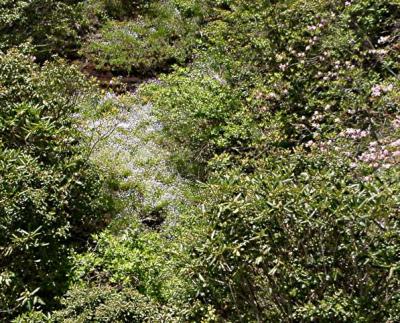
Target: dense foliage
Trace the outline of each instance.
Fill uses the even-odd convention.
[[[324,320],[366,322],[399,320],[399,221],[399,187],[397,182],[399,155],[398,34],[399,6],[391,1],[307,1],[281,2],[274,5],[256,1],[230,3],[230,9],[223,17],[206,25],[202,32],[208,47],[206,51],[200,51],[198,59],[190,68],[179,70],[164,79],[161,85],[146,87],[157,103],[159,116],[170,138],[174,138],[181,157],[181,145],[187,149],[187,162],[207,164],[208,182],[205,190],[204,215],[211,223],[209,236],[204,244],[196,248],[198,284],[202,301],[214,307],[222,321],[303,321]]]
[[[78,46],[82,36],[88,26],[79,0],[49,0],[27,1],[0,0],[0,50],[4,50],[11,47],[20,45],[21,43],[30,42],[33,46],[36,56],[41,60],[47,58],[51,55],[56,53],[68,56],[73,54]]]
[[[0,56],[0,195],[0,278],[2,289],[0,296],[1,317],[6,317],[27,308],[43,305],[50,306],[55,296],[61,294],[67,285],[66,276],[70,267],[68,256],[71,245],[86,237],[99,221],[106,204],[99,189],[102,185],[99,176],[89,163],[79,142],[78,132],[72,127],[72,113],[77,111],[77,99],[84,93],[87,82],[78,71],[59,61],[48,63],[41,67],[33,62],[33,57],[13,50]]]
[[[302,0],[274,1],[252,0],[186,0],[150,1],[94,0],[88,2],[54,1],[48,12],[54,18],[68,11],[73,15],[61,20],[59,34],[44,30],[35,11],[27,10],[36,2],[0,1],[1,19],[17,32],[13,35],[0,27],[1,50],[31,39],[31,52],[38,53],[38,34],[52,41],[46,55],[58,52],[67,56],[72,52],[104,74],[141,76],[169,72],[141,86],[134,95],[107,93],[100,101],[94,93],[79,114],[95,127],[119,111],[123,111],[118,140],[88,160],[72,114],[78,112],[77,98],[87,92],[88,82],[74,69],[55,59],[38,66],[30,56],[13,49],[0,57],[0,281],[5,287],[0,295],[1,315],[9,319],[30,308],[15,320],[21,322],[183,322],[400,322],[400,185],[398,181],[400,158],[400,4],[398,0]],[[94,229],[99,229],[107,203],[99,169],[106,173],[114,191],[115,215],[108,228],[91,236],[89,249],[76,248]],[[164,188],[179,177],[185,184],[180,186],[181,203],[176,201],[170,192],[162,198]],[[145,158],[151,153],[128,142],[131,136],[147,149],[148,141],[166,156],[156,159]],[[157,162],[175,170],[169,174],[156,170],[157,180],[145,180]],[[129,112],[152,114],[141,127],[129,128],[139,121]],[[104,141],[116,130],[111,127],[98,137]],[[125,147],[119,156],[114,145]],[[129,166],[134,162],[145,169]],[[141,141],[133,131],[141,132]],[[149,194],[155,197],[146,203]]]
[[[96,65],[97,69],[119,72],[151,73],[165,68],[174,63],[184,63],[187,59],[195,41],[195,33],[202,18],[202,11],[195,6],[191,11],[179,7],[173,2],[156,2],[140,6],[142,14],[131,20],[116,21],[112,20],[103,25],[98,33],[90,37],[80,52]]]

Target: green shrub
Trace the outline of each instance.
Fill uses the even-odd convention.
[[[158,70],[167,68],[173,63],[181,63],[186,60],[194,43],[194,33],[196,29],[195,22],[189,19],[184,18],[180,12],[172,5],[168,3],[154,3],[146,10],[146,14],[138,17],[132,21],[110,21],[101,28],[98,34],[93,35],[82,49],[81,53],[96,65],[97,69],[103,69],[122,72],[129,72],[150,73]]]
[[[0,50],[5,50],[29,41],[33,47],[35,56],[42,61],[54,54],[58,54],[64,56],[76,56],[76,50],[79,46],[82,37],[89,29],[89,22],[84,13],[84,5],[82,1],[76,0],[51,0],[29,1],[2,0],[0,3]]]
[[[105,10],[109,15],[110,17],[117,18],[131,17],[131,18],[136,14],[146,1],[140,0],[133,0],[135,1],[129,0],[102,0],[103,5]]]
[[[147,298],[133,289],[114,287],[106,287],[102,286],[83,289],[74,289],[68,292],[65,302],[69,305],[64,309],[56,313],[52,318],[52,322],[111,322],[149,322],[162,321],[163,319],[160,309]]]
[[[202,74],[184,69],[178,69],[174,74],[161,79],[161,83],[147,86],[140,93],[145,101],[151,99],[155,107],[155,113],[163,125],[165,134],[172,140],[176,140],[176,149],[180,151],[180,155],[184,155],[183,150],[188,148],[188,162],[206,163],[215,153],[223,151],[234,151],[240,147],[249,144],[252,140],[256,141],[258,133],[248,115],[239,95],[216,74],[203,72]]]
[[[206,216],[213,224],[213,230],[204,246],[200,248],[199,275],[198,283],[202,292],[204,301],[217,307],[222,318],[236,321],[239,317],[245,321],[334,321],[347,322],[397,321],[400,313],[398,289],[400,285],[399,258],[399,223],[397,216],[399,189],[398,183],[390,178],[399,171],[391,169],[367,181],[357,178],[346,160],[339,156],[317,153],[306,154],[299,150],[292,156],[284,153],[279,156],[253,162],[253,172],[248,174],[248,162],[243,163],[242,167],[224,171],[211,182],[207,189]]]
[[[71,319],[79,319],[79,312],[71,310],[80,307],[86,316],[91,314],[93,309],[79,305],[87,290],[97,291],[96,285],[113,292],[116,297],[122,297],[126,291],[135,295],[143,302],[141,306],[123,309],[123,306],[110,307],[107,311],[114,310],[140,314],[143,318],[139,321],[159,321],[153,316],[176,318],[194,314],[186,302],[188,298],[196,294],[190,279],[191,274],[188,270],[187,264],[190,260],[190,255],[188,251],[194,242],[193,238],[196,234],[196,230],[190,227],[191,221],[186,222],[181,218],[179,228],[170,228],[160,232],[149,230],[132,217],[128,228],[114,232],[108,230],[94,237],[95,247],[86,253],[75,255],[72,279],[75,283],[74,293],[82,295],[78,297],[68,295],[63,301],[63,308],[55,313],[51,317],[71,317]],[[155,314],[148,315],[146,308],[152,308]],[[104,307],[108,307],[106,300]],[[101,298],[97,302],[102,303]]]
[[[101,192],[102,181],[96,170],[87,160],[84,149],[79,143],[80,134],[73,126],[72,114],[77,111],[79,97],[90,88],[85,80],[77,70],[60,61],[46,64],[41,67],[33,62],[31,57],[13,50],[0,56],[0,246],[0,279],[2,286],[0,296],[1,318],[6,319],[25,309],[40,307],[50,308],[56,301],[55,296],[62,294],[68,283],[67,274],[69,270],[69,254],[71,246],[87,238],[89,233],[99,225],[107,204]]]
[[[133,289],[116,286],[91,286],[93,287],[79,288],[71,288],[63,302],[65,308],[56,312],[51,316],[47,316],[41,312],[37,311],[28,313],[20,316],[14,322],[18,323],[47,322],[69,322],[73,323],[78,322],[82,323],[89,322],[100,322],[104,323],[125,322],[149,322],[162,321],[166,319],[159,307],[150,300]]]

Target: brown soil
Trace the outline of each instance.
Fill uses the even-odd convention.
[[[78,60],[73,63],[78,65],[80,69],[84,74],[88,76],[93,77],[97,80],[102,88],[110,88],[117,92],[122,92],[135,90],[139,85],[148,79],[148,77],[143,77],[127,75],[114,74],[110,71],[104,70],[98,70],[93,63],[89,62],[83,62]]]

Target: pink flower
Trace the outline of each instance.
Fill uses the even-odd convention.
[[[392,156],[395,157],[400,157],[400,151],[397,151],[393,152]]]
[[[358,139],[363,138],[368,136],[369,132],[365,130],[355,129],[351,128],[347,128],[343,133],[342,131],[341,136],[353,139]]]
[[[287,63],[285,64],[280,64],[279,67],[280,70],[285,71],[287,69],[288,65]]]
[[[277,98],[277,94],[273,92],[271,92],[266,95],[266,99],[273,100],[271,99],[275,99]]]
[[[371,90],[372,91],[372,95],[373,97],[377,97],[381,96],[382,92],[381,93],[382,89],[380,85],[374,85]]]
[[[400,147],[400,139],[397,140],[391,143],[390,144],[391,147]]]
[[[314,145],[315,143],[311,140],[309,141],[305,144],[306,147],[310,147]]]

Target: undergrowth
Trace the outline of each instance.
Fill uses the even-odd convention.
[[[147,2],[130,7],[123,1],[90,1],[86,9],[96,31],[87,33],[79,49],[80,54],[100,70],[133,75],[168,73],[141,85],[134,94],[117,95],[110,92],[92,98],[76,117],[90,151],[90,161],[106,174],[107,187],[112,188],[116,209],[109,227],[93,235],[89,250],[71,252],[68,290],[53,309],[37,303],[15,321],[84,322],[187,322],[396,322],[400,320],[399,167],[400,156],[399,71],[400,3],[396,0],[297,0],[293,1],[225,0],[218,1],[172,0]]]

